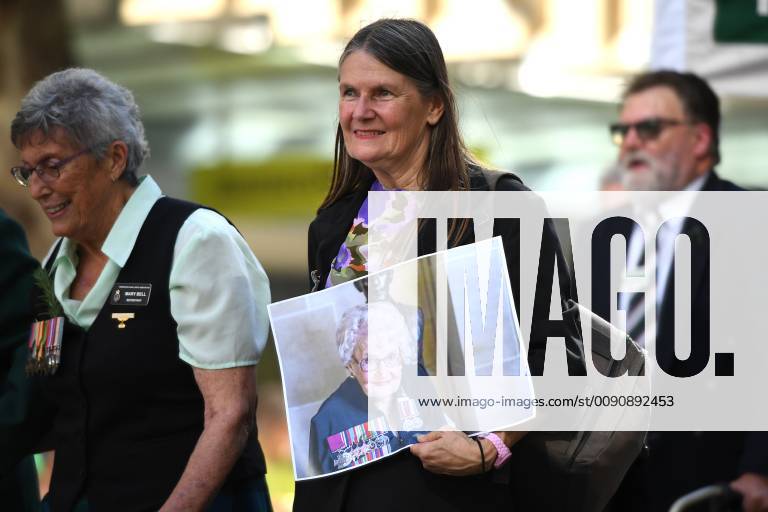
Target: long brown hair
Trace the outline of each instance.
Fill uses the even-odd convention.
[[[357,51],[364,51],[388,67],[412,80],[423,97],[428,98],[438,95],[444,104],[444,111],[438,123],[432,128],[427,157],[422,173],[423,177],[421,181],[425,190],[465,190],[469,188],[468,165],[474,162],[465,145],[459,131],[455,97],[449,83],[446,65],[441,48],[433,32],[423,23],[409,19],[381,19],[359,30],[347,44],[339,60],[339,68],[348,56]],[[320,208],[326,208],[342,197],[370,184],[372,171],[361,162],[351,157],[346,149],[340,123],[337,127],[332,180],[330,188]]]

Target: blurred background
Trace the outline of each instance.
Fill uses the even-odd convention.
[[[346,41],[363,25],[384,16],[413,17],[425,22],[438,34],[460,103],[461,126],[468,146],[484,161],[497,168],[514,170],[534,189],[596,190],[616,157],[606,127],[618,116],[618,96],[628,76],[645,69],[667,67],[697,71],[711,81],[724,100],[720,174],[743,185],[762,188],[768,185],[768,169],[764,153],[768,138],[768,0],[382,0],[0,0],[0,162],[5,170],[19,160],[9,140],[9,125],[22,97],[35,81],[58,69],[73,66],[91,67],[132,90],[141,107],[152,154],[143,171],[152,174],[167,194],[212,205],[233,220],[269,273],[274,301],[307,292],[306,229],[328,186],[337,118],[336,61]],[[291,509],[293,478],[278,365],[271,343],[260,366],[259,434],[268,458],[271,493],[277,510]],[[47,222],[24,191],[8,176],[0,180],[0,207],[24,224],[35,256],[42,259],[52,241]],[[51,456],[39,457],[42,488],[46,489]]]

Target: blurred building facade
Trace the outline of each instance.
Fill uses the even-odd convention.
[[[423,20],[434,29],[444,49],[460,102],[462,128],[469,146],[493,166],[514,170],[535,188],[594,189],[615,155],[604,127],[616,117],[618,95],[626,77],[658,61],[659,30],[672,31],[671,40],[686,43],[686,24],[668,27],[658,19],[695,19],[709,0],[671,0],[655,3],[644,0],[475,0],[245,0],[61,0],[57,2],[4,2],[0,25],[3,41],[0,107],[6,121],[0,129],[0,153],[7,168],[16,156],[7,141],[8,123],[25,89],[46,73],[68,64],[91,66],[133,90],[142,109],[153,154],[146,167],[170,194],[207,200],[228,214],[254,220],[254,237],[266,231],[288,232],[285,221],[303,229],[321,198],[327,174],[310,171],[330,161],[337,118],[336,62],[345,42],[361,26],[382,16],[408,16]],[[764,99],[725,98],[722,174],[759,187],[766,182],[759,150],[768,133],[764,119],[767,108]],[[15,189],[9,178],[0,185],[1,201],[33,231],[45,231],[23,191]],[[40,38],[67,56],[58,64],[35,58]],[[272,207],[282,192],[279,204],[292,205],[287,196],[295,196],[299,207],[293,216]],[[292,254],[304,241],[291,232],[283,243]],[[298,262],[281,254],[274,263],[292,269]],[[42,241],[33,243],[39,257],[51,239],[42,234]],[[22,74],[22,63],[49,62]],[[29,28],[20,28],[22,19],[32,20]],[[16,4],[15,15],[7,8]]]

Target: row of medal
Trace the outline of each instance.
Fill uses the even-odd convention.
[[[63,317],[59,316],[46,320],[37,321],[32,324],[28,341],[29,354],[26,367],[26,372],[31,375],[35,374],[50,375],[56,372],[60,361],[62,339],[65,321]]]

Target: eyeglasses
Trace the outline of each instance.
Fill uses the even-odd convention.
[[[11,168],[11,174],[16,181],[20,185],[24,187],[28,187],[30,178],[34,171],[44,183],[49,184],[59,177],[64,166],[80,156],[91,151],[93,147],[88,147],[66,158],[59,160],[52,158],[46,160],[33,167],[25,166],[16,166]]]
[[[376,366],[390,369],[398,366],[402,363],[398,354],[393,354],[381,359],[377,358],[374,360]],[[359,361],[352,357],[352,362],[363,372],[368,373],[371,363],[367,355]]]
[[[614,144],[621,146],[630,130],[634,128],[639,139],[644,142],[655,140],[667,126],[668,127],[690,123],[678,120],[661,118],[650,118],[634,123],[614,123],[609,126],[610,135]]]

